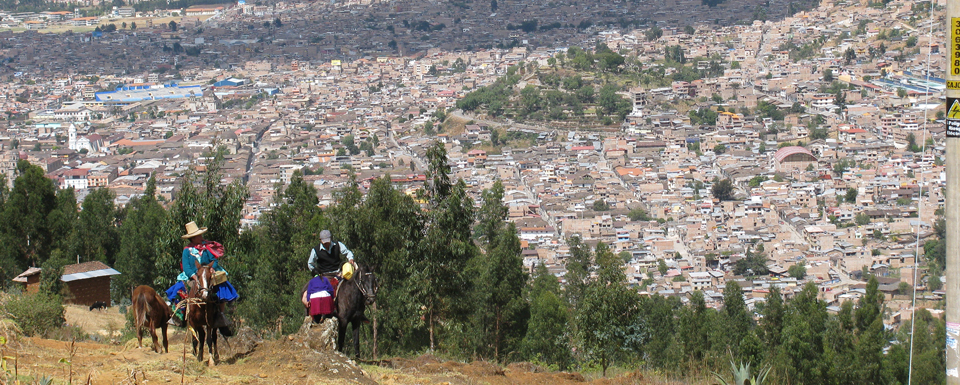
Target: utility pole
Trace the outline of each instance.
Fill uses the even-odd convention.
[[[947,334],[946,371],[948,385],[960,385],[960,329],[960,182],[960,119],[960,1],[946,1],[946,35],[949,39],[947,45],[950,47],[946,74],[947,86],[945,91],[947,99],[946,166],[946,278],[946,318]]]

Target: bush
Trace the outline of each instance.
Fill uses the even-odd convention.
[[[4,310],[17,324],[26,336],[39,335],[63,325],[65,321],[64,316],[65,311],[60,297],[42,293],[40,294],[25,294],[11,298],[4,306]]]

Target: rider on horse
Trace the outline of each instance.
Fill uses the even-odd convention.
[[[356,267],[353,253],[341,241],[333,242],[331,233],[328,229],[320,232],[320,243],[312,249],[308,262],[308,267],[314,277],[304,288],[302,296],[304,305],[309,307],[308,295],[316,294],[309,291],[322,289],[325,284],[319,281],[329,282],[331,296],[335,296],[337,286],[341,277],[350,280],[353,271]],[[345,256],[349,264],[343,264],[342,258]],[[341,273],[341,266],[347,268]]]
[[[190,291],[191,286],[196,285],[197,261],[202,265],[212,264],[215,271],[215,278],[221,277],[222,281],[213,286],[213,291],[219,300],[220,314],[215,326],[220,328],[221,334],[228,336],[233,335],[229,329],[231,322],[223,315],[224,303],[234,301],[239,297],[235,289],[230,282],[226,280],[226,271],[216,262],[224,253],[224,248],[219,242],[207,241],[202,236],[208,228],[198,228],[195,222],[191,221],[185,225],[187,233],[180,238],[189,239],[189,244],[183,248],[181,263],[181,272],[177,278],[177,283],[166,291],[168,299],[175,304],[185,297]],[[183,307],[178,307],[170,322],[180,327],[184,325],[184,312]]]

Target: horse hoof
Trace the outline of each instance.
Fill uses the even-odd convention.
[[[208,367],[214,367],[215,365],[214,359],[212,358],[211,357],[208,361]]]

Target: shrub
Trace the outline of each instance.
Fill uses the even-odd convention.
[[[64,316],[65,311],[60,297],[42,293],[40,294],[25,294],[11,298],[5,305],[3,310],[16,322],[25,335],[30,336],[41,334],[63,325],[65,321]]]

